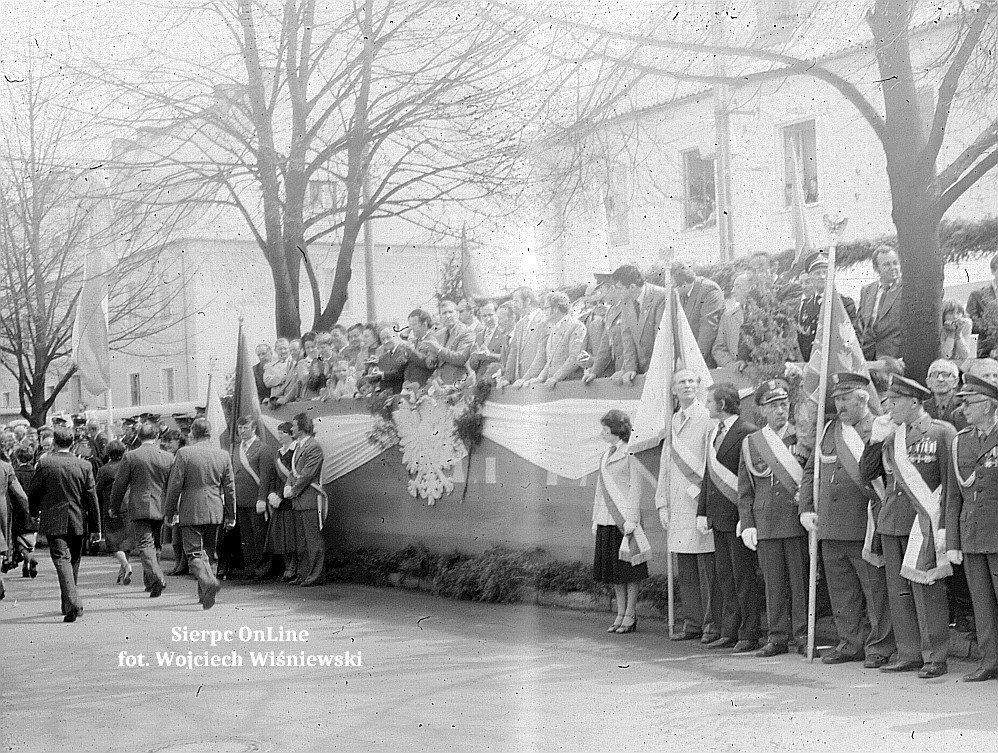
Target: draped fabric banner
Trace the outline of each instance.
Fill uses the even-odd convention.
[[[368,440],[376,419],[366,411],[361,413],[341,413],[313,417],[317,440],[324,451],[325,457],[321,477],[321,484],[327,484],[347,474],[365,464],[384,452],[384,448]],[[276,438],[278,426],[283,420],[264,413],[261,417],[261,425]]]
[[[571,479],[579,479],[598,470],[600,458],[607,445],[600,437],[601,431],[600,418],[610,409],[620,409],[633,416],[638,404],[637,400],[591,399],[564,399],[532,404],[513,404],[488,401],[483,407],[484,437],[502,446],[531,463],[559,476]]]

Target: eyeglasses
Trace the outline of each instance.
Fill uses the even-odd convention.
[[[931,371],[928,373],[928,377],[939,378],[957,378],[957,374],[945,371],[940,371]]]

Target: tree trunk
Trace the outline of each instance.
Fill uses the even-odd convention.
[[[352,260],[359,234],[361,223],[355,222],[345,226],[338,256],[336,270],[333,283],[326,306],[321,315],[316,320],[315,326],[317,330],[327,330],[337,322],[347,299],[348,288],[352,273]]]

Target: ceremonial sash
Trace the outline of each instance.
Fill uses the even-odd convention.
[[[934,534],[940,527],[940,488],[931,491],[908,457],[906,439],[906,428],[903,424],[895,430],[893,443],[885,445],[893,470],[896,483],[900,485],[916,512],[903,560],[900,574],[913,582],[930,585],[940,578],[952,575],[952,568],[945,554],[945,545],[937,547]]]
[[[317,492],[317,504],[318,526],[320,532],[323,528],[325,519],[328,513],[328,495],[321,485],[311,481],[310,487]],[[299,444],[296,447],[292,457],[292,466],[298,465],[297,464],[303,444]],[[293,471],[289,471],[289,476],[285,483],[289,482],[292,475],[296,475]]]
[[[738,485],[737,476],[716,459],[716,451],[713,446],[719,428],[715,427],[711,432],[707,441],[706,464],[710,477],[714,484],[727,500],[736,506],[738,497],[737,489]]]
[[[239,444],[239,461],[243,466],[243,470],[247,472],[254,483],[258,486],[260,485],[260,474],[253,470],[253,467],[250,463],[249,458],[246,454],[246,448],[241,441]]]
[[[748,444],[743,445],[743,451],[750,475],[761,478],[772,476],[792,495],[798,492],[803,476],[803,469],[780,437],[768,425],[759,432],[764,441],[760,442],[750,435],[749,440],[761,456],[768,470],[763,472],[757,471],[752,462]]]
[[[860,470],[860,461],[865,444],[855,427],[838,422],[834,438],[837,456],[843,468],[852,481],[861,489],[871,489],[882,503],[886,495],[883,481],[878,478],[867,484],[862,478]],[[869,500],[867,508],[867,521],[862,554],[863,559],[872,565],[879,568],[884,566],[882,546],[879,540],[875,538],[876,522],[873,515],[873,500]]]
[[[617,506],[617,499],[626,499],[626,495],[608,469],[609,450],[601,457],[600,470],[600,478],[606,491],[603,500],[615,524],[623,534],[625,519]],[[637,520],[637,527],[631,535],[624,534],[618,553],[618,559],[629,562],[633,566],[652,560],[651,548],[640,522]],[[632,459],[633,464],[639,462]]]
[[[690,485],[689,495],[691,499],[695,499],[699,494],[703,478],[703,460],[697,457],[688,444],[680,441],[679,434],[673,429],[671,448],[672,468],[681,475]]]

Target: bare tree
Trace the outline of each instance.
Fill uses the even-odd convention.
[[[366,221],[399,216],[457,239],[461,223],[450,227],[438,220],[451,205],[469,206],[505,191],[518,181],[515,164],[522,136],[523,108],[510,84],[522,59],[501,30],[474,20],[463,4],[436,0],[389,0],[319,4],[312,0],[200,0],[172,16],[177,24],[211,23],[227,31],[228,46],[207,68],[159,55],[138,64],[144,73],[138,78],[117,77],[116,85],[131,100],[131,122],[157,125],[156,139],[145,138],[127,157],[134,166],[154,168],[159,182],[187,200],[239,213],[269,264],[276,296],[277,334],[292,337],[301,330],[300,290],[309,291],[313,307],[312,328],[327,328],[337,320],[346,300],[354,252]],[[334,246],[335,274],[328,290],[316,270],[321,244]]]
[[[17,381],[20,413],[35,425],[42,425],[55,400],[77,369],[69,357],[76,304],[84,281],[84,259],[89,248],[102,248],[112,267],[107,273],[109,288],[109,339],[114,350],[126,350],[164,333],[178,318],[164,318],[171,296],[185,281],[164,252],[178,215],[163,211],[153,189],[121,174],[109,180],[98,163],[79,159],[95,136],[94,123],[71,117],[60,103],[79,94],[78,88],[55,71],[47,72],[32,64],[22,78],[6,78],[10,107],[0,119],[3,141],[0,156],[0,354],[2,365]],[[50,375],[57,374],[55,385],[48,389]]]
[[[996,3],[992,0],[927,4],[910,0],[872,0],[867,7],[824,0],[797,4],[801,10],[796,25],[766,39],[765,31],[747,20],[755,4],[705,3],[698,5],[665,3],[647,16],[642,28],[628,32],[574,19],[564,5],[536,9],[497,0],[484,0],[483,5],[496,24],[520,38],[541,38],[533,45],[573,69],[571,75],[580,87],[600,88],[578,72],[587,66],[613,64],[617,76],[630,78],[631,88],[665,80],[733,88],[798,76],[813,77],[832,87],[856,109],[874,133],[885,154],[899,254],[906,277],[903,290],[905,357],[911,375],[923,376],[938,351],[939,315],[943,277],[938,228],[945,213],[965,192],[998,164],[998,122],[995,93]],[[810,57],[833,33],[864,21],[871,34],[861,47],[872,50],[874,71],[865,68],[842,72],[834,57]],[[618,115],[626,104],[620,88],[594,100],[590,111],[568,126],[568,132],[594,128],[612,102]],[[935,89],[934,105],[929,112],[919,91],[924,85]],[[730,37],[718,36],[718,25],[726,22],[739,30]],[[552,28],[561,34],[552,45]],[[936,165],[944,155],[949,164]]]

